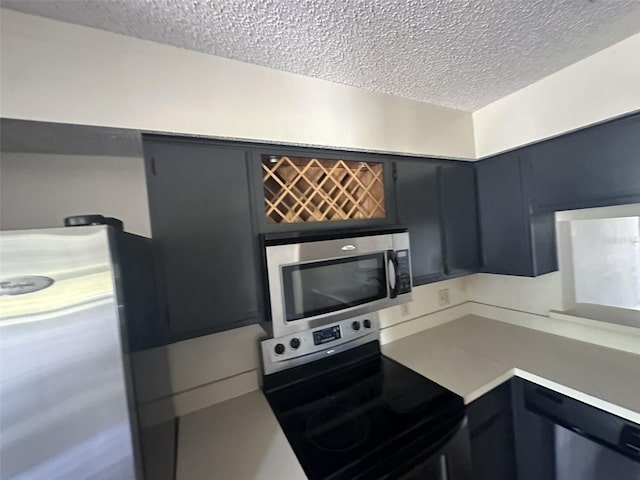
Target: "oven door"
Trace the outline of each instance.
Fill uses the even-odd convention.
[[[401,473],[405,467],[400,467],[398,471],[384,477],[387,480],[473,480],[468,427],[468,422],[466,417],[457,432],[438,452],[432,455],[427,459],[420,461],[408,470]]]
[[[270,246],[266,247],[270,305],[274,336],[282,336],[381,309],[396,303],[394,296],[396,285],[395,260],[392,235],[373,236],[294,244]]]

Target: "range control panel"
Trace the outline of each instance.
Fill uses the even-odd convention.
[[[336,325],[318,330],[314,330],[312,333],[313,337],[314,345],[321,345],[341,338],[341,329],[340,325]]]
[[[277,338],[263,340],[261,344],[263,363],[266,374],[285,369],[315,360],[324,356],[351,348],[379,338],[379,325],[377,313],[374,312],[349,319],[331,323],[323,326]]]

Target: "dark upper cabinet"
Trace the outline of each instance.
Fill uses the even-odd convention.
[[[512,386],[510,381],[502,384],[468,405],[467,410],[469,425],[473,471],[473,479],[478,480],[515,480],[517,476],[516,449],[515,444],[514,425],[512,413]]]
[[[246,150],[194,141],[164,140],[148,135],[144,141],[152,230],[160,279],[164,285],[162,299],[167,313],[173,341],[257,322],[260,318],[258,294],[258,262],[256,240],[252,224]]]
[[[458,275],[477,272],[480,266],[480,257],[478,240],[478,227],[475,171],[473,165],[451,162],[451,164],[440,166],[440,200],[444,254],[444,270],[446,275]]]
[[[400,224],[407,226],[410,236],[411,247],[413,282],[415,286],[439,279],[444,275],[444,262],[439,201],[439,168],[437,163],[419,159],[403,159],[395,162],[397,218]]]
[[[476,166],[482,266],[481,271],[488,273],[527,276],[535,276],[557,270],[555,239],[555,227],[553,214],[532,214],[530,177],[527,171],[528,159],[524,151],[515,151],[478,162]]]
[[[524,201],[521,179],[521,160],[518,152],[513,152],[477,162],[478,203],[482,252],[482,272],[518,275],[532,275],[531,249],[527,211]]]
[[[526,149],[529,160],[532,194],[532,208],[535,213],[545,213],[560,210],[603,206],[640,201],[640,115],[635,115],[582,130],[531,146]]]
[[[555,240],[555,211],[640,202],[640,115],[634,115],[566,135],[481,161],[477,163],[478,197],[482,254],[482,272],[534,276],[557,270],[557,258]]]
[[[395,162],[397,218],[399,223],[408,227],[410,235],[414,286],[479,271],[478,227],[476,203],[476,187],[474,167],[470,164],[424,159],[402,159]]]

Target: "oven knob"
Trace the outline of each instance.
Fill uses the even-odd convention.
[[[356,331],[360,330],[360,322],[356,321],[353,321],[352,324],[352,329]]]
[[[283,344],[279,343],[277,344],[276,344],[274,349],[276,354],[280,355],[284,353],[285,351],[285,347]]]
[[[369,319],[365,319],[363,322],[364,327],[368,329],[371,328],[371,321]]]
[[[297,338],[293,338],[292,340],[291,338],[290,344],[291,348],[296,349],[300,346],[300,340]]]

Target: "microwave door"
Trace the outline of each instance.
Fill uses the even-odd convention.
[[[339,305],[348,306],[350,301],[348,297],[342,295],[338,292],[333,293],[329,291],[313,290],[313,294],[317,300],[317,304],[335,305]]]
[[[361,256],[335,259],[326,261],[286,266],[282,270],[284,300],[286,321],[290,322],[312,317],[317,317],[382,299],[388,296],[386,253],[380,252]]]

